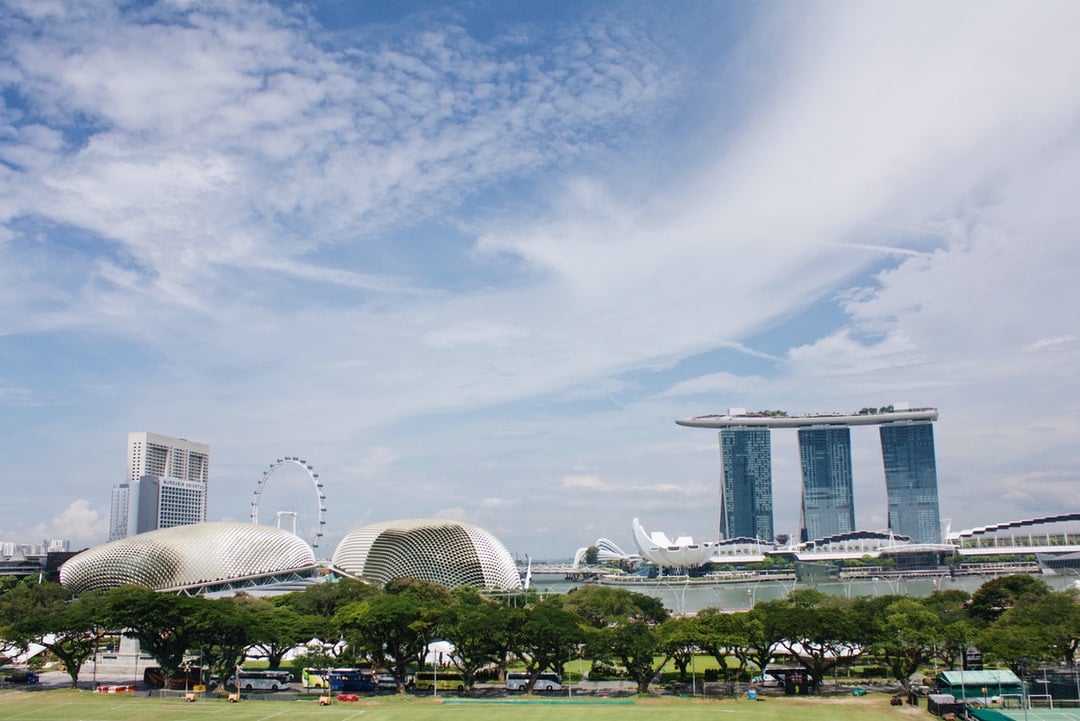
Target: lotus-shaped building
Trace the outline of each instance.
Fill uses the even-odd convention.
[[[633,518],[634,540],[642,557],[655,565],[662,567],[694,567],[707,563],[715,552],[717,544],[713,542],[696,542],[690,537],[680,537],[672,541],[663,532],[655,531],[650,534],[643,527],[637,518]]]
[[[335,572],[382,586],[398,578],[411,578],[440,584],[449,588],[466,585],[487,589],[512,590],[521,588],[520,575],[510,553],[496,537],[481,528],[462,522],[437,519],[409,519],[374,524],[354,530],[342,540],[333,554],[332,563]]]
[[[96,546],[74,556],[60,567],[60,583],[75,593],[131,584],[156,590],[193,594],[245,589],[308,579],[316,574],[316,561],[311,548],[304,540],[285,530],[272,527],[240,522],[208,522],[155,530]]]

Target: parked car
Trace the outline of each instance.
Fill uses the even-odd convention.
[[[752,681],[754,685],[765,688],[779,688],[784,685],[783,680],[771,674],[766,673],[762,675],[753,677]]]
[[[35,684],[39,683],[39,678],[37,674],[28,670],[17,669],[13,671],[8,675],[7,680],[12,683],[25,684]]]

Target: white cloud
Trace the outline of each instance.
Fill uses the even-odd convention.
[[[677,383],[664,392],[664,397],[675,397],[727,393],[730,397],[749,390],[761,391],[768,381],[761,376],[740,376],[727,372],[721,372],[697,377]]]
[[[608,484],[604,483],[596,473],[575,473],[564,476],[559,483],[563,488],[578,489],[601,490],[610,490]]]
[[[53,539],[70,540],[72,549],[80,549],[100,542],[102,537],[106,533],[108,520],[92,507],[87,499],[77,499],[50,521],[37,527],[37,538],[52,540]]]
[[[1079,338],[1073,334],[1067,334],[1054,337],[1044,338],[1039,339],[1027,346],[1026,351],[1032,353],[1051,352],[1055,352],[1066,349],[1071,346],[1074,346]]]
[[[387,473],[392,470],[401,457],[400,452],[392,448],[380,446],[375,446],[367,449],[366,455],[346,470],[350,473],[368,480],[379,480],[379,476]]]

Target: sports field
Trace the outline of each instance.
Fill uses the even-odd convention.
[[[203,699],[191,704],[176,698],[156,698],[97,695],[87,691],[56,690],[31,692],[20,691],[0,693],[0,721],[314,721],[491,721],[509,719],[516,721],[634,721],[713,721],[727,719],[742,721],[911,721],[931,718],[924,709],[890,706],[888,694],[871,694],[865,697],[807,698],[728,699],[720,700],[696,698],[551,699],[439,700],[411,697],[380,698],[319,708],[313,701],[244,701],[234,705],[220,699]],[[1079,721],[1062,719],[1038,721]]]
[[[1008,709],[995,709],[1016,721],[1080,721],[1080,709],[1074,708],[1055,709],[1039,708],[1032,708],[1026,712],[1022,709],[1012,708]]]

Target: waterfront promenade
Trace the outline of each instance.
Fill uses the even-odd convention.
[[[617,583],[619,587],[660,598],[668,609],[677,614],[693,614],[704,608],[718,607],[728,611],[749,610],[756,602],[784,598],[794,589],[812,587],[831,595],[850,597],[860,596],[905,595],[924,597],[936,590],[961,590],[972,593],[983,584],[1002,573],[951,575],[947,572],[932,574],[920,573],[908,575],[857,577],[814,583],[798,581],[793,577],[764,576],[754,579],[741,579],[737,582],[719,582],[678,576],[655,579],[624,580]],[[532,588],[541,593],[564,593],[583,584],[560,577],[538,574],[533,570]],[[1077,577],[1042,575],[1035,575],[1056,590],[1064,590],[1076,581]]]

